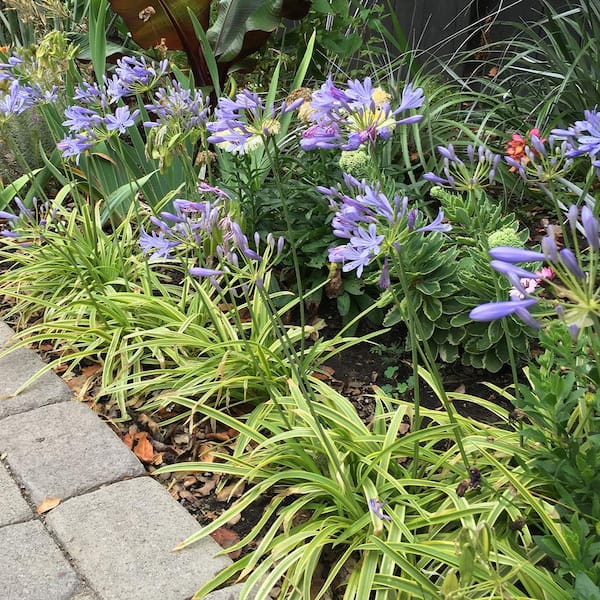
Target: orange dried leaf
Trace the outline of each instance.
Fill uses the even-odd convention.
[[[230,547],[237,543],[240,539],[238,535],[233,531],[229,529],[224,527],[219,528],[210,534],[217,543],[225,549]],[[234,560],[240,556],[242,550],[238,550],[227,554]]]
[[[134,454],[144,463],[152,463],[154,459],[154,451],[151,443],[146,432],[140,432],[134,435],[135,444],[133,450]]]
[[[81,374],[86,377],[89,378],[96,374],[97,373],[102,370],[102,365],[98,363],[96,363],[82,368],[81,370]]]
[[[214,462],[214,457],[212,453],[214,446],[209,443],[202,443],[198,448],[198,459],[202,462],[210,463]]]
[[[37,514],[43,514],[53,509],[60,504],[62,498],[54,497],[48,497],[43,500],[36,508]]]

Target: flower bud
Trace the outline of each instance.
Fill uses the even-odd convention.
[[[577,258],[573,252],[567,248],[563,248],[559,253],[561,262],[575,277],[580,278],[584,278],[585,274],[580,267]]]

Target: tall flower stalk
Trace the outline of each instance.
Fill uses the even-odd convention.
[[[331,248],[329,252],[329,261],[341,263],[343,272],[356,271],[357,277],[361,277],[365,268],[376,264],[379,272],[378,285],[383,289],[390,290],[395,304],[408,329],[414,381],[418,382],[424,376],[419,365],[423,364],[430,375],[434,390],[442,402],[455,429],[454,436],[466,469],[469,463],[462,441],[454,409],[444,390],[443,382],[414,306],[408,301],[411,283],[406,271],[405,261],[411,258],[404,256],[405,249],[416,236],[440,235],[450,230],[450,225],[444,223],[442,210],[430,224],[416,208],[409,209],[409,198],[396,196],[390,200],[379,185],[371,185],[364,180],[360,182],[348,174],[344,174],[345,190],[338,188],[318,188],[322,193],[329,197],[332,208],[336,211],[332,224],[334,235],[347,240],[346,244]],[[415,408],[414,429],[420,429],[420,389],[417,383],[414,390],[414,402]],[[419,445],[415,442],[413,470],[416,477],[419,467]]]

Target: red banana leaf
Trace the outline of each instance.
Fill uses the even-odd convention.
[[[188,7],[192,10],[204,29],[208,29],[211,0],[136,0],[110,0],[112,10],[123,18],[135,42],[143,48],[152,48],[160,44],[163,40],[167,48],[173,50],[183,50],[187,54],[190,67],[194,75],[197,85],[202,86],[210,85],[210,78],[207,66],[198,40],[188,13]]]

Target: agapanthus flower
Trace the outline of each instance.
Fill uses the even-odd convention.
[[[412,84],[407,85],[403,92],[400,106],[392,110],[390,103],[392,97],[379,87],[373,87],[371,79],[367,77],[364,81],[349,80],[346,89],[339,89],[329,77],[319,90],[313,93],[310,103],[310,111],[304,114],[310,125],[303,133],[300,146],[305,150],[338,148],[345,151],[357,150],[363,144],[374,145],[378,139],[387,140],[398,125],[418,122],[423,119],[423,115],[412,115],[399,119],[398,114],[411,109],[420,108],[424,102],[423,92],[421,88],[413,89]]]
[[[377,260],[383,261],[383,268],[379,281],[380,287],[390,287],[389,258],[407,236],[416,234],[421,235],[428,232],[444,232],[449,230],[448,224],[442,223],[443,215],[441,211],[436,219],[428,225],[421,225],[422,218],[419,212],[415,210],[408,211],[408,198],[395,195],[391,201],[378,184],[374,185],[368,183],[364,180],[360,182],[348,174],[344,174],[344,181],[348,194],[339,187],[326,188],[318,187],[319,191],[330,198],[330,206],[336,211],[332,221],[333,234],[348,241],[344,244],[329,249],[329,262],[342,263],[342,271],[347,272],[355,270],[357,277],[361,277],[365,268]]]
[[[591,159],[593,166],[600,170],[600,158],[598,155],[600,152],[600,117],[596,107],[592,110],[584,110],[584,120],[576,121],[574,125],[566,129],[553,129],[552,134],[567,140],[569,146],[566,152],[566,157],[573,158],[583,155],[588,155]]]
[[[138,108],[131,113],[129,107],[126,106],[116,107],[114,114],[109,114],[105,116],[104,121],[107,131],[118,131],[121,133],[125,133],[128,128],[134,126],[136,117],[141,113]]]
[[[476,321],[480,321],[487,322],[495,320],[523,311],[527,311],[539,301],[535,297],[522,300],[515,300],[494,302],[483,304],[471,310],[469,317]]]
[[[596,317],[600,316],[600,288],[596,286],[600,254],[600,234],[598,221],[587,206],[581,210],[581,227],[589,244],[587,250],[580,250],[576,238],[574,251],[567,247],[558,250],[554,237],[554,229],[550,226],[541,243],[543,252],[507,247],[491,248],[488,254],[492,257],[491,266],[510,280],[513,286],[509,293],[511,300],[488,303],[474,309],[470,314],[472,319],[482,321],[490,321],[513,314],[526,323],[534,327],[540,326],[528,310],[535,305],[550,301],[555,311],[566,323],[568,327],[576,326],[578,330],[593,323],[592,315]],[[515,263],[529,263],[542,260],[549,264],[532,273],[515,265]],[[576,217],[579,211],[576,207],[570,207],[568,213],[570,226],[573,233],[577,228]],[[544,282],[542,297],[535,295]]]
[[[112,111],[108,105],[100,106],[85,105],[87,106],[74,105],[66,108],[64,114],[66,118],[62,125],[69,128],[71,134],[56,144],[64,158],[75,158],[77,163],[81,155],[98,143],[116,135],[126,133],[128,128],[135,126],[135,121],[140,113],[139,108],[131,112],[128,106],[118,106]]]
[[[508,147],[505,159],[511,171],[516,172],[525,180],[529,182],[544,182],[553,180],[563,176],[572,166],[573,160],[569,156],[569,143],[551,134],[548,139],[541,138],[537,129],[532,129],[529,133],[529,142],[523,141],[523,145]]]
[[[55,223],[57,210],[52,207],[48,201],[44,202],[40,202],[36,197],[33,198],[30,206],[26,206],[18,197],[14,197],[13,202],[18,210],[18,212],[13,213],[6,211],[0,211],[0,218],[7,220],[0,232],[0,236],[16,241],[19,245],[26,246],[42,242],[48,229],[52,228]]]
[[[382,510],[386,503],[382,502],[375,498],[370,498],[367,503],[370,511],[378,518],[382,520],[389,521],[393,520],[389,516],[384,514]]]
[[[10,85],[7,92],[0,92],[0,121],[5,120],[12,115],[17,115],[27,110],[36,104],[35,99],[35,95],[31,87],[21,85],[19,81],[13,80]]]
[[[490,184],[494,181],[498,165],[501,157],[482,146],[476,148],[471,145],[466,146],[462,160],[456,153],[452,143],[446,147],[438,146],[437,150],[443,158],[443,176],[432,172],[424,173],[423,178],[437,185],[462,190],[470,190],[483,188]]]
[[[0,81],[6,81],[0,93],[0,122],[7,121],[11,116],[19,114],[37,105],[52,103],[56,101],[58,89],[54,75],[46,69],[40,67],[36,58],[29,56],[26,61],[23,56],[14,53],[5,63],[0,64]]]
[[[105,78],[104,82],[107,95],[111,102],[115,102],[125,96],[144,93],[151,90],[156,86],[167,71],[169,64],[167,59],[163,60],[158,63],[153,62],[147,63],[145,57],[136,58],[129,55],[117,60],[117,65],[115,69],[115,75],[111,78]]]
[[[93,133],[77,134],[73,136],[67,136],[56,144],[57,149],[61,152],[63,158],[74,158],[78,165],[81,154],[94,147],[99,141]]]
[[[261,263],[262,257],[258,252],[261,239],[259,235],[254,235],[254,249],[238,223],[231,218],[226,201],[229,197],[227,193],[213,186],[205,185],[200,189],[202,194],[212,197],[198,202],[185,199],[176,199],[173,203],[173,212],[165,211],[149,219],[155,229],[147,233],[143,228],[139,243],[151,262],[161,262],[170,261],[178,257],[184,257],[197,263],[189,267],[189,273],[197,277],[208,278],[218,289],[218,278],[239,269],[242,262]],[[266,256],[279,256],[283,248],[283,239],[275,240],[274,236],[268,235],[266,239]]]
[[[192,90],[182,87],[179,82],[173,81],[169,87],[162,87],[156,92],[152,103],[145,106],[148,112],[158,117],[158,122],[145,122],[144,127],[155,127],[166,122],[176,121],[179,125],[182,132],[186,132],[189,128],[200,128],[205,125],[208,114],[208,103],[200,90]]]
[[[302,103],[302,98],[289,106],[284,103],[276,108],[273,104],[267,107],[259,95],[248,90],[242,90],[233,100],[227,97],[220,98],[214,112],[215,120],[207,123],[207,128],[211,133],[207,140],[230,153],[244,154],[252,151],[263,145],[265,139],[278,134],[280,130],[280,117],[287,112],[294,109]]]

